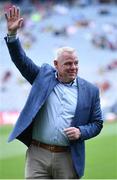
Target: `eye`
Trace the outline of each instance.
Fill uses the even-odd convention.
[[[78,61],[73,62],[69,61],[63,64],[66,66],[70,66],[74,65],[77,66],[78,65]]]
[[[71,66],[73,64],[70,62],[66,62],[65,65],[67,66]]]
[[[78,61],[74,61],[76,62],[73,64],[78,65]]]

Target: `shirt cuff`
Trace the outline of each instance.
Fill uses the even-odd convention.
[[[7,33],[7,42],[13,42],[17,39],[17,35],[16,34],[12,35],[8,35]]]

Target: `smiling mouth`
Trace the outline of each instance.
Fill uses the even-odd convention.
[[[69,74],[73,75],[77,75],[76,74],[75,72],[69,72]]]

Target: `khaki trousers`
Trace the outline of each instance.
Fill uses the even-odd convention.
[[[64,152],[56,153],[50,152],[50,151],[37,146],[31,145],[28,149],[26,153],[26,157],[25,174],[25,179],[78,179],[78,177],[73,167],[70,152]]]

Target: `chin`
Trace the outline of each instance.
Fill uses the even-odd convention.
[[[74,81],[75,78],[70,78],[69,77],[68,82],[70,82]]]
[[[71,76],[70,75],[69,80],[73,80],[77,77],[75,76]]]

